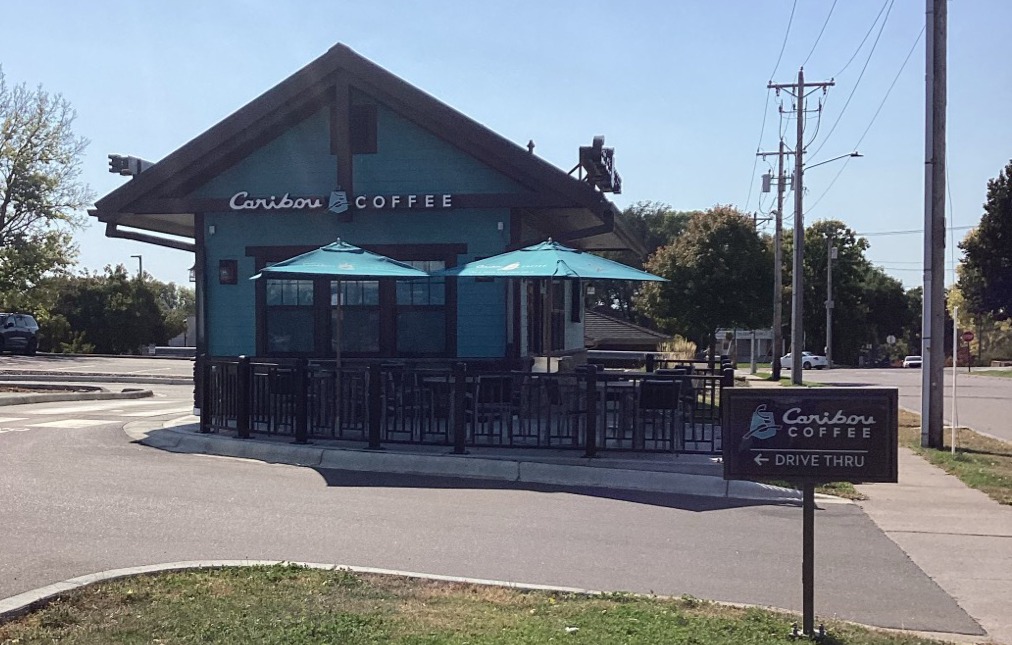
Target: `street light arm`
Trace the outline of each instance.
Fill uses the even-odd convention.
[[[832,162],[841,159],[849,157],[863,157],[863,155],[856,151],[838,156],[824,161],[809,165],[806,164],[804,167],[806,170],[812,168]]]

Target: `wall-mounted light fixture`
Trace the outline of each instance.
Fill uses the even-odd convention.
[[[219,267],[218,272],[220,284],[237,284],[237,260],[233,259],[225,259],[219,261]]]

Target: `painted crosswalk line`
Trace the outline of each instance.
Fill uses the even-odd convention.
[[[164,409],[147,410],[135,412],[125,413],[120,416],[126,417],[149,417],[170,414],[178,414],[192,411],[192,406],[183,406]]]
[[[27,417],[0,417],[0,424],[12,423],[15,422],[22,421],[27,419]]]
[[[114,420],[84,419],[64,419],[54,421],[26,424],[28,427],[37,428],[52,428],[71,429],[91,427],[100,425],[113,424],[118,423]]]
[[[128,407],[159,405],[165,405],[167,401],[159,400],[131,400],[129,401],[117,400],[111,401],[101,401],[83,404],[68,406],[58,406],[41,408],[28,413],[53,415],[62,414],[76,414],[103,411],[107,411],[113,409],[124,409]]]

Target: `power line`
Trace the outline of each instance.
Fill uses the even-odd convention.
[[[798,0],[794,0],[782,44],[775,67],[770,75],[770,80],[774,77],[782,60],[783,54],[787,44]],[[770,88],[768,88],[764,109],[763,118],[759,139],[757,146],[757,153],[761,148],[763,135],[765,131],[765,126],[768,110]],[[751,192],[754,186],[755,172],[757,165],[758,157],[754,161],[753,168],[750,174],[750,183],[744,210],[747,211],[751,198]]]
[[[910,234],[922,234],[925,229],[910,229],[908,230],[886,231],[873,232],[855,233],[856,236],[864,237],[877,236],[903,235]],[[975,228],[975,226],[962,226],[958,227],[950,227],[951,230],[969,230]]]
[[[890,1],[891,0],[884,0],[883,4],[875,19],[869,28],[864,37],[853,54],[844,66],[834,77],[840,77],[847,68],[856,57],[871,34]]]
[[[775,67],[770,75],[770,79],[774,78],[779,68],[788,39],[794,16],[797,4],[797,0],[794,0],[791,11],[787,27],[780,52]]]
[[[758,143],[757,144],[757,151],[761,148],[762,140],[765,129],[766,120],[768,112],[768,108],[770,92],[770,88],[768,88],[765,105],[764,106],[763,119]],[[748,190],[745,206],[743,210],[747,211],[751,198],[751,193],[754,186],[755,172],[759,158],[756,156],[750,176],[750,184]]]
[[[901,66],[876,110],[870,122],[853,148],[857,150],[865,137],[868,133],[876,120],[891,92],[898,80],[916,47],[924,33],[926,27],[922,27],[922,29],[915,40]],[[850,158],[848,158],[824,191],[809,208],[809,212],[815,207],[830,190],[844,170],[849,162]]]
[[[808,62],[815,50],[822,36],[825,31],[837,3],[837,0],[834,0],[832,5],[821,29],[808,55],[801,66],[804,67]]]
[[[854,147],[854,150],[858,148],[866,135],[871,128],[899,78],[925,31],[926,26],[924,26],[919,33],[902,64],[875,112],[869,124]]]
[[[864,65],[843,107],[839,113],[833,125],[822,142],[813,154],[814,155],[818,154],[832,135],[846,110],[854,95],[872,58],[888,20],[893,5],[896,0],[889,0],[889,5],[880,27]]]

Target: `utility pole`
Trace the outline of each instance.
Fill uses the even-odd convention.
[[[834,305],[832,290],[832,261],[836,258],[837,248],[833,246],[833,242],[832,238],[827,238],[827,298],[825,303],[826,311],[826,356],[829,370],[833,368],[832,355],[832,317]]]
[[[129,257],[138,259],[138,280],[143,280],[143,264],[142,255],[132,255]]]
[[[791,352],[792,383],[800,386],[802,382],[802,352],[804,348],[803,311],[803,265],[804,251],[803,172],[805,101],[807,88],[824,89],[834,85],[833,81],[825,82],[805,83],[803,68],[798,73],[797,84],[779,84],[769,83],[768,88],[776,89],[778,93],[782,88],[796,98],[797,143],[795,149],[795,176],[793,188],[795,193],[795,209],[793,238],[794,242],[792,269],[792,329]]]
[[[945,189],[946,79],[947,0],[926,0],[926,112],[925,157],[924,275],[922,322],[922,350],[921,443],[923,447],[943,448],[944,435],[943,423],[944,375],[944,307]]]
[[[782,139],[777,153],[760,152],[756,155],[764,157],[770,154],[778,154],[777,187],[777,205],[775,215],[774,250],[774,275],[773,328],[772,375],[774,382],[779,382],[781,375],[781,367],[780,360],[783,350],[783,330],[782,307],[783,294],[782,271],[782,250],[783,204],[786,184],[784,174],[784,156],[793,153],[786,150]]]

